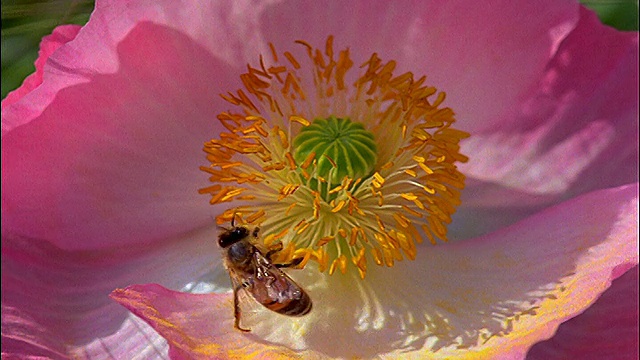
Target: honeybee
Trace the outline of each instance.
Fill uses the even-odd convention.
[[[240,326],[240,311],[238,293],[242,289],[253,296],[255,300],[272,311],[289,316],[301,316],[307,314],[312,309],[312,302],[307,293],[280,269],[297,265],[301,262],[303,258],[298,258],[289,263],[281,264],[273,263],[271,259],[282,247],[263,253],[256,245],[258,238],[259,228],[257,227],[250,231],[246,226],[234,226],[234,219],[231,223],[231,229],[225,229],[219,236],[218,243],[223,251],[224,264],[228,271],[233,287],[235,328],[245,332],[251,331]]]

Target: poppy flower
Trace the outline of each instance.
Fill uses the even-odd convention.
[[[634,356],[637,351],[637,285],[638,147],[637,32],[619,32],[602,25],[591,12],[572,2],[537,4],[505,2],[494,7],[455,3],[239,3],[123,2],[99,2],[86,27],[61,26],[43,40],[35,74],[2,102],[3,356],[94,357],[152,357],[195,358],[274,357],[523,357],[532,348],[530,357],[567,356],[588,348],[592,356]],[[284,270],[309,294],[314,306],[304,317],[287,317],[263,308],[241,290],[241,322],[250,332],[234,330],[233,297],[216,236],[231,219],[259,227],[264,246],[283,245],[276,262],[297,260],[297,268]],[[587,329],[599,329],[597,341],[580,335]]]

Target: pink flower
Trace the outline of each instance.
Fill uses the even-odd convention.
[[[463,357],[523,358],[529,351],[530,358],[631,358],[637,356],[638,110],[638,34],[620,32],[602,25],[593,13],[572,2],[485,5],[381,2],[204,3],[100,1],[86,27],[61,26],[43,40],[35,74],[2,102],[2,357],[98,358],[159,357],[293,357]],[[415,261],[406,260],[412,247],[403,248],[405,260],[390,267],[376,266],[371,257],[363,280],[353,266],[330,276],[315,264],[288,273],[307,290],[315,305],[306,317],[290,318],[275,314],[244,298],[242,324],[253,329],[249,334],[235,331],[227,275],[222,266],[213,218],[236,204],[209,205],[197,189],[207,187],[202,144],[227,131],[215,117],[233,107],[219,96],[240,89],[247,62],[257,68],[260,54],[271,56],[270,42],[279,51],[306,52],[298,39],[321,49],[332,34],[336,51],[348,48],[356,69],[375,53],[384,61],[397,61],[396,75],[409,71],[447,94],[444,106],[455,110],[456,127],[472,134],[460,144],[469,162],[456,165],[467,178],[460,205],[448,229],[449,244],[415,244]]]

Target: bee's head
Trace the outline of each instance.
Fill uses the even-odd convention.
[[[240,226],[234,227],[230,229],[225,229],[219,236],[219,240],[218,242],[220,247],[225,248],[245,238],[249,235],[249,231],[246,227]]]

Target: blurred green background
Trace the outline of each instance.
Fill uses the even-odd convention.
[[[25,77],[35,71],[33,63],[37,57],[38,47],[41,38],[50,33],[54,27],[63,24],[84,24],[88,19],[93,7],[93,1],[81,0],[52,0],[48,1],[26,0],[2,0],[1,4],[2,14],[1,53],[2,70],[1,75],[1,98],[5,97],[7,93],[19,87]],[[604,23],[622,30],[638,30],[638,0],[583,0],[583,4],[596,11]]]

